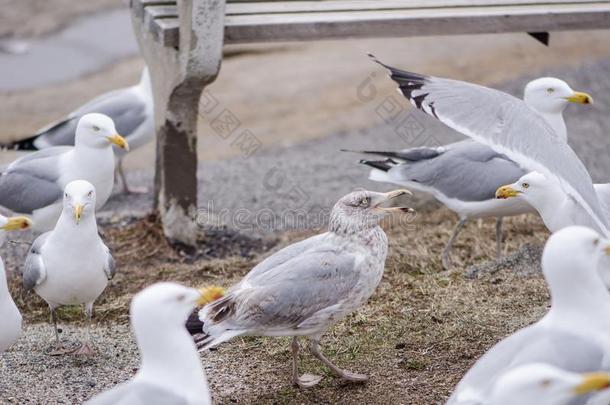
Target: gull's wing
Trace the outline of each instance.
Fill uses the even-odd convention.
[[[408,72],[393,68],[375,60],[390,71],[390,77],[398,84],[400,92],[417,108],[441,121],[448,126],[480,142],[488,145],[499,153],[504,154],[525,168],[541,172],[547,176],[557,178],[565,192],[576,200],[593,219],[603,233],[610,236],[610,230],[594,190],[591,178],[584,165],[568,144],[560,139],[547,122],[539,115],[528,107],[522,100],[500,91],[469,83]]]
[[[47,274],[41,254],[41,249],[51,232],[47,232],[36,238],[29,251],[25,261],[24,270],[22,276],[22,283],[25,290],[30,290],[44,282]]]
[[[108,279],[109,280],[110,280],[115,276],[116,272],[116,263],[110,251],[110,250],[104,243],[100,241],[100,243],[102,243],[104,252],[106,256],[105,261],[104,271]]]
[[[606,183],[604,184],[595,184],[594,187],[598,196],[601,205],[605,215],[606,219],[610,221],[610,183]]]
[[[286,330],[295,329],[319,312],[333,307],[349,298],[349,293],[359,280],[360,275],[357,265],[361,258],[327,246],[323,246],[304,252],[267,271],[245,279],[233,289],[222,299],[203,308],[199,315],[207,329],[215,324],[224,321],[233,329],[250,330],[264,329],[271,330]]]
[[[189,405],[188,401],[185,397],[153,384],[142,382],[130,381],[119,385],[94,397],[85,403],[87,405]],[[202,398],[201,405],[206,405],[210,403],[209,399]]]
[[[72,147],[55,147],[27,155],[11,163],[0,175],[0,205],[19,213],[31,214],[35,210],[52,204],[62,198],[63,190],[57,182],[60,176],[59,160],[62,155],[72,149]]]
[[[514,367],[533,362],[543,362],[573,372],[585,372],[601,370],[608,367],[604,364],[605,349],[592,339],[588,339],[581,335],[548,329],[533,325],[517,332],[501,341],[484,354],[466,374],[459,383],[448,401],[446,405],[458,405],[476,403],[475,399],[483,399],[487,397],[495,381],[501,374]]]
[[[152,101],[146,100],[142,92],[137,91],[137,86],[107,92],[80,107],[63,118],[45,127],[29,138],[3,146],[9,149],[33,149],[24,145],[33,145],[35,149],[43,149],[55,146],[66,145],[74,145],[75,134],[78,121],[84,115],[90,113],[101,113],[113,118],[117,131],[129,141],[129,136],[148,119],[146,112],[147,103]]]
[[[495,198],[495,192],[500,186],[514,182],[526,173],[515,163],[487,146],[474,141],[469,141],[450,145],[441,153],[435,156],[421,159],[417,161],[413,160],[393,166],[388,171],[388,179],[393,180],[400,184],[413,182],[438,192],[449,198],[453,198],[465,201],[483,201]]]

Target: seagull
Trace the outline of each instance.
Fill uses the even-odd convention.
[[[21,334],[22,317],[10,294],[8,289],[7,278],[4,263],[0,257],[0,318],[2,325],[0,329],[0,354],[7,350],[11,346],[15,343]],[[5,243],[5,231],[22,230],[29,228],[32,224],[30,219],[23,216],[7,217],[0,215],[0,246]]]
[[[398,84],[400,92],[418,109],[435,118],[451,128],[477,141],[490,146],[493,150],[506,156],[528,171],[537,171],[558,181],[565,193],[575,200],[587,213],[606,237],[610,237],[610,228],[594,188],[590,175],[582,162],[555,127],[521,100],[506,93],[479,85],[399,70],[382,63],[370,55],[372,59],[388,70],[392,79]],[[583,103],[590,103],[586,94],[580,94]],[[566,100],[565,94],[558,95],[553,91],[550,93],[561,99]]]
[[[154,110],[150,76],[148,68],[144,67],[139,83],[133,86],[112,91],[103,94],[91,100],[59,120],[48,125],[32,136],[22,140],[0,145],[6,149],[19,150],[40,150],[58,146],[75,145],[75,135],[78,121],[85,115],[91,113],[100,113],[109,116],[114,122],[118,131],[125,136],[132,150],[136,149],[150,142],[154,137]],[[126,150],[120,147],[114,149],[118,161],[117,168],[124,192],[131,193],[138,193],[144,190],[128,186],[123,168],[123,161]]]
[[[16,213],[31,215],[34,223],[33,229],[37,232],[45,232],[53,229],[62,211],[62,198],[65,185],[72,181],[80,179],[87,180],[95,186],[97,195],[97,209],[101,208],[108,199],[112,191],[114,174],[114,157],[111,145],[117,145],[126,150],[130,149],[127,141],[117,133],[112,119],[102,114],[93,113],[85,115],[79,120],[76,132],[76,146],[58,146],[36,152],[22,157],[14,161],[0,173],[0,205]]]
[[[459,220],[442,253],[442,263],[445,270],[451,267],[450,252],[456,238],[468,220],[477,218],[496,217],[496,253],[500,258],[502,250],[502,217],[534,212],[533,208],[523,201],[498,201],[495,197],[495,190],[501,185],[515,181],[527,172],[516,163],[485,145],[471,140],[465,140],[438,147],[421,147],[405,149],[400,151],[358,151],[362,153],[384,156],[386,160],[361,160],[360,163],[373,167],[368,178],[374,181],[396,184],[433,195],[439,201],[458,215]],[[543,117],[563,140],[567,142],[567,130],[562,114],[568,103],[589,104],[593,102],[591,96],[585,93],[572,90],[567,83],[557,78],[545,77],[528,82],[524,90],[524,103]]]
[[[587,227],[571,226],[552,234],[544,248],[542,259],[542,270],[550,291],[551,305],[546,315],[539,321],[516,332],[499,342],[480,358],[461,380],[448,401],[447,405],[485,404],[495,383],[502,374],[514,367],[533,362],[541,362],[573,372],[600,370],[610,371],[610,320],[607,315],[610,311],[610,295],[599,273],[597,263],[610,255],[610,240],[604,238],[597,232]]]
[[[87,339],[74,354],[91,355],[95,354],[92,346],[90,330],[93,311],[93,303],[105,289],[109,280],[113,278],[116,270],[115,262],[108,248],[103,242],[99,235],[95,217],[96,191],[92,184],[83,180],[77,180],[69,183],[65,188],[61,215],[54,229],[36,238],[26,258],[22,280],[25,290],[34,290],[49,306],[54,327],[57,348],[50,354],[57,355],[71,352],[61,346],[57,326],[56,308],[63,305],[85,305],[88,320],[87,331]]]
[[[184,326],[186,319],[196,306],[205,305],[205,290],[200,291],[173,283],[163,282],[148,287],[136,294],[132,300],[130,310],[131,325],[141,355],[141,367],[133,379],[100,394],[87,401],[86,405],[121,405],[142,404],[207,405],[212,403],[207,381],[195,344]]]
[[[323,377],[306,374],[299,377],[298,369],[299,335],[309,338],[309,351],[336,375],[345,380],[356,382],[366,381],[369,377],[341,369],[324,356],[320,349],[320,338],[329,327],[364,304],[373,293],[382,278],[388,247],[387,237],[378,222],[389,212],[413,212],[410,208],[397,207],[389,208],[385,206],[396,197],[412,193],[406,190],[397,190],[387,193],[364,191],[353,192],[341,198],[332,209],[328,231],[288,246],[262,261],[220,299],[201,309],[198,314],[191,317],[187,325],[192,334],[204,334],[204,337],[194,336],[203,350],[213,347],[234,337],[242,335],[271,336],[292,336],[293,371],[292,376],[293,383],[301,387],[315,386]]]
[[[543,363],[531,363],[511,369],[502,375],[494,385],[491,395],[490,405],[563,405],[574,404],[578,397],[585,401],[588,394],[606,390],[610,387],[610,374],[606,372],[574,373]]]
[[[600,228],[592,218],[575,200],[565,193],[557,181],[542,174],[534,171],[526,174],[513,183],[499,187],[496,191],[496,199],[505,200],[524,201],[534,207],[541,217],[545,225],[550,232],[555,232],[566,227],[575,225],[586,226],[601,232]],[[604,210],[604,201],[609,204],[608,198],[604,198],[610,184],[594,184],[595,189]]]

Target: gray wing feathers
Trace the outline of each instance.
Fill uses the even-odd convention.
[[[546,330],[535,325],[519,331],[501,341],[484,354],[466,374],[457,386],[447,404],[452,405],[463,404],[459,399],[460,393],[466,390],[470,391],[474,390],[485,396],[492,387],[496,379],[503,373],[514,367],[533,362],[542,362],[574,372],[586,372],[604,369],[604,348],[592,340],[588,340],[576,334],[552,330]]]
[[[295,328],[320,311],[338,304],[358,282],[360,275],[355,265],[356,261],[354,256],[331,250],[307,251],[265,272],[246,279],[233,290],[224,302],[224,306],[232,305],[231,318],[225,319],[232,328],[255,329],[262,327],[271,329],[276,328]],[[201,314],[206,314],[203,321],[206,328],[211,325],[216,313],[223,308],[216,308],[214,303],[202,310]]]
[[[37,141],[44,142],[44,146],[69,145],[73,145],[74,141],[76,128],[78,121],[83,115],[94,112],[104,114],[112,118],[119,133],[127,137],[146,120],[146,102],[131,87],[110,92],[92,100],[67,116],[64,120],[58,122],[49,127],[39,131]]]
[[[503,153],[527,169],[539,171],[548,176],[557,178],[566,192],[577,200],[592,217],[604,233],[610,234],[609,229],[593,187],[591,178],[584,165],[567,143],[560,139],[547,122],[520,100],[506,93],[469,83],[417,74],[397,69],[381,64],[391,72],[391,77],[399,86],[400,90],[417,108],[434,117],[450,127],[480,142],[487,144],[499,153]]]
[[[495,192],[498,187],[517,181],[525,172],[518,165],[502,155],[497,153],[487,146],[474,141],[470,141],[456,146],[450,145],[446,151],[432,158],[416,162],[400,164],[389,170],[387,175],[393,180],[415,182],[433,188],[447,197],[454,198],[464,201],[482,201],[495,198]]]
[[[30,249],[26,258],[22,278],[22,283],[25,290],[30,290],[39,285],[46,279],[46,271],[41,254],[41,249],[50,234],[50,231],[39,236],[34,242]]]
[[[155,385],[147,383],[131,381],[117,386],[94,397],[85,403],[88,405],[188,405],[187,399],[182,396]],[[203,399],[201,403],[206,403]]]
[[[105,244],[103,247],[105,251],[106,255],[106,264],[104,268],[104,270],[108,279],[109,280],[110,280],[115,276],[116,272],[116,263],[109,249]]]
[[[11,163],[0,176],[0,205],[19,213],[31,214],[36,209],[51,205],[62,197],[63,191],[57,183],[60,175],[58,168],[59,157],[69,151],[72,147],[58,147],[36,152],[25,156]]]

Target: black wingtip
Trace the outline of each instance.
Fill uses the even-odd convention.
[[[27,151],[33,151],[38,150],[34,143],[38,136],[34,136],[21,140],[12,142],[4,143],[0,143],[0,149],[4,150]]]
[[[198,312],[196,311],[192,313],[191,314],[185,324],[185,326],[190,335],[198,335],[203,333],[203,322],[199,320]]]
[[[363,164],[372,167],[376,169],[381,170],[386,172],[390,170],[396,162],[391,159],[388,159],[380,161],[374,161],[361,159],[358,163]]]

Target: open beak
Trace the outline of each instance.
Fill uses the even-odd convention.
[[[571,96],[564,98],[568,101],[573,103],[584,104],[593,104],[593,98],[589,94],[582,92],[574,92]]]
[[[382,197],[380,201],[374,205],[375,210],[376,209],[382,210],[386,212],[395,212],[412,213],[416,211],[412,208],[406,207],[382,207],[381,205],[389,201],[401,196],[406,195],[412,195],[411,191],[404,189],[399,189],[382,194]]]
[[[225,295],[226,291],[223,287],[217,286],[208,286],[199,289],[200,297],[196,302],[197,306],[203,306],[208,304],[219,299]]]
[[[600,391],[606,389],[610,387],[610,374],[603,372],[595,372],[583,374],[583,378],[581,383],[574,388],[574,392],[579,395],[582,395],[596,391]]]
[[[107,138],[110,143],[114,144],[127,151],[129,151],[129,145],[125,138],[118,134],[113,135]]]
[[[507,199],[513,197],[518,196],[520,192],[516,190],[510,185],[504,185],[506,186],[502,186],[497,189],[495,195],[497,199]]]
[[[6,231],[19,230],[23,230],[28,228],[32,225],[32,221],[28,218],[24,216],[16,216],[8,218],[8,222],[0,228]]]
[[[74,208],[74,214],[77,225],[79,223],[83,212],[83,206],[80,204],[76,204]]]

